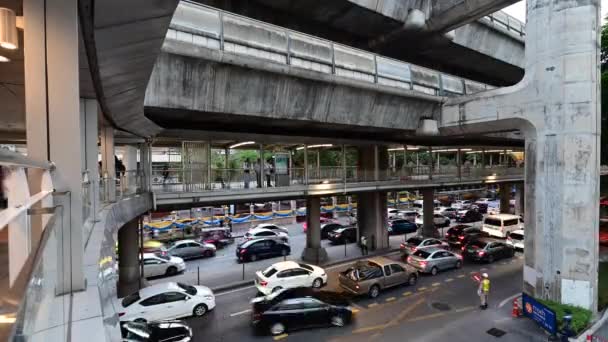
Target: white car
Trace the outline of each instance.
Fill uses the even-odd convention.
[[[194,286],[173,282],[165,282],[144,288],[122,299],[120,303],[118,316],[121,322],[128,321],[152,321],[165,320],[193,316],[202,316],[210,310],[214,309],[215,305],[215,297],[211,290],[204,286]]]
[[[286,233],[278,231],[274,231],[269,229],[263,228],[252,228],[243,236],[246,241],[258,239],[267,238],[273,239],[278,241],[289,242],[289,237]]]
[[[410,210],[401,210],[403,211],[399,211],[398,218],[405,219],[411,222],[414,222],[416,218],[419,214],[418,211]]]
[[[399,212],[399,210],[398,209],[390,208],[388,209],[387,210],[387,217],[389,220],[398,218]]]
[[[453,208],[464,210],[465,209],[469,209],[470,205],[471,207],[472,202],[468,200],[458,200],[460,201],[456,201],[450,206]]]
[[[328,277],[324,269],[316,266],[292,261],[285,261],[274,264],[263,271],[256,272],[255,284],[259,292],[265,295],[287,288],[302,287],[306,287],[319,288],[326,284]]]
[[[523,250],[524,248],[524,230],[518,230],[511,232],[507,238],[506,243],[511,246],[515,249],[518,249]]]
[[[449,226],[450,222],[449,218],[439,214],[434,214],[433,223],[434,221],[435,226]],[[423,215],[419,215],[415,220],[415,224],[421,227],[424,223]]]
[[[160,253],[143,253],[143,274],[145,278],[164,275],[171,276],[183,271],[187,268],[183,259],[178,257],[168,255],[164,255]]]
[[[278,232],[282,232],[286,234],[289,234],[289,230],[286,227],[280,226],[274,224],[270,224],[262,223],[264,224],[259,224],[253,228],[260,228],[272,230]]]

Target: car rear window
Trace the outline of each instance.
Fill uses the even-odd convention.
[[[483,250],[487,244],[487,242],[481,240],[477,240],[470,243],[470,245],[474,247],[482,248]]]
[[[267,278],[268,278],[274,275],[277,271],[274,267],[270,267],[263,272],[261,273]]]
[[[190,295],[196,295],[197,291],[195,287],[190,285],[188,285],[181,283],[178,282],[177,285],[187,293]]]
[[[484,222],[484,224],[494,226],[500,227],[501,225],[501,220],[499,219],[490,218],[486,218]]]
[[[452,234],[457,234],[463,231],[463,227],[461,226],[456,226],[458,227],[453,227],[448,230],[449,233]]]
[[[505,220],[504,223],[505,226],[509,226],[518,225],[519,223],[519,219],[512,219],[508,220]]]
[[[426,259],[430,254],[429,252],[422,250],[418,250],[412,254],[415,256],[420,257]]]
[[[122,306],[126,308],[135,302],[139,301],[141,299],[140,296],[139,292],[137,292],[130,295],[129,295],[122,300]]]
[[[298,264],[299,266],[304,269],[311,271],[313,271],[313,269],[310,265],[299,263]]]
[[[417,245],[421,243],[422,241],[422,239],[421,238],[413,237],[411,239],[410,237],[407,241],[408,244]]]
[[[170,260],[170,256],[169,256],[164,253],[155,253],[155,256],[161,259],[168,261]]]
[[[523,240],[524,238],[525,237],[521,234],[517,233],[512,233],[509,235],[512,239],[519,240]]]

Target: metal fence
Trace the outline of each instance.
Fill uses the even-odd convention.
[[[181,1],[174,15],[165,39],[189,43],[198,46],[259,58],[286,65],[367,82],[416,91],[430,95],[453,96],[471,94],[493,88],[487,85],[389,58],[298,32],[188,1]],[[514,26],[514,21],[497,14],[490,19],[502,24],[506,19],[506,28]]]
[[[309,167],[307,172],[302,168],[289,168],[286,175],[268,175],[264,172],[259,173],[254,170],[246,172],[242,169],[191,169],[185,170],[181,168],[161,169],[153,170],[152,186],[155,192],[196,192],[237,190],[253,188],[287,187],[301,185],[376,182],[388,182],[408,184],[421,184],[439,181],[461,181],[483,179],[496,179],[506,176],[521,176],[525,172],[523,168],[501,166],[471,167],[462,167],[459,171],[457,166],[437,166],[421,165],[378,170],[359,168],[355,166],[339,167]],[[198,183],[183,182],[184,175],[197,174],[206,175],[209,171],[212,176],[211,181],[207,183],[206,178],[200,177],[202,181]]]

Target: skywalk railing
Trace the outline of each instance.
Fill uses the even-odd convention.
[[[506,30],[514,33],[522,37],[525,37],[525,24],[519,20],[508,14],[502,11],[499,11],[482,18],[482,20],[486,20],[493,24]]]
[[[524,167],[509,167],[502,165],[480,167],[458,167],[454,165],[442,165],[438,166],[421,165],[396,168],[389,168],[382,170],[364,169],[353,166],[335,166],[309,167],[307,173],[303,167],[288,168],[279,174],[269,173],[263,170],[257,173],[255,169],[247,170],[239,169],[173,168],[153,169],[152,186],[154,192],[199,192],[240,190],[258,188],[268,188],[297,186],[319,184],[335,184],[379,182],[422,185],[427,183],[453,181],[498,180],[502,177],[523,176]]]
[[[475,93],[494,88],[487,85],[412,64],[396,60],[302,33],[241,16],[189,1],[181,1],[174,15],[166,36],[166,41],[173,40],[189,43],[194,45],[263,59],[282,64],[371,83],[415,91],[431,95],[446,96],[455,96]],[[499,15],[495,15],[497,23],[506,20]],[[507,28],[513,22],[506,18]]]
[[[64,207],[53,203],[54,190],[52,177],[53,167],[50,163],[42,163],[31,160],[21,154],[0,148],[0,167],[2,184],[8,206],[0,212],[0,300],[0,340],[22,341],[30,339],[38,332],[62,325],[67,321],[68,302],[56,295],[63,288],[64,270],[59,258],[64,250],[63,241],[70,241],[61,237],[62,232],[61,225],[67,224],[64,219]],[[55,336],[65,341],[65,330],[57,329]],[[33,191],[33,184],[37,190]]]

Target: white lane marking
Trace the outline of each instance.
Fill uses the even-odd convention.
[[[229,316],[232,317],[248,313],[252,311],[251,309],[246,309],[248,310],[245,310],[238,312],[230,314]]]
[[[219,293],[215,295],[216,297],[241,291],[256,287],[254,286],[256,285],[250,285],[252,286],[248,286],[244,287],[229,291]]]
[[[521,293],[517,293],[505,299],[499,303],[498,308],[501,308],[509,302],[521,295]]]
[[[452,278],[449,278],[445,279],[446,284],[447,282],[451,282],[454,280]]]

